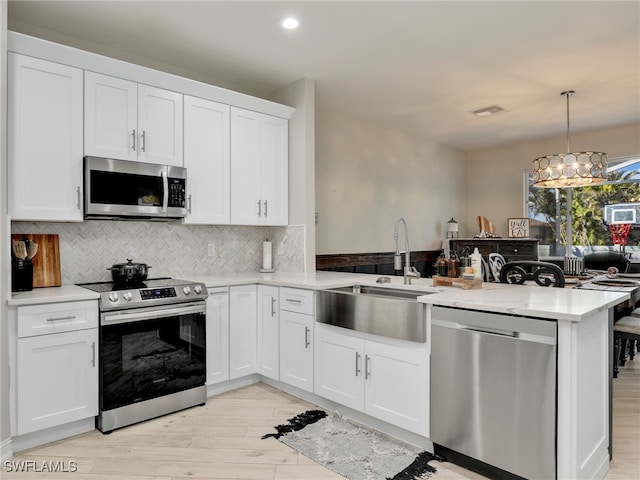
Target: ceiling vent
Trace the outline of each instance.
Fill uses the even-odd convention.
[[[492,105],[494,106],[485,107],[481,109],[476,110],[469,112],[479,117],[484,117],[496,114],[507,110],[503,107],[499,105]]]

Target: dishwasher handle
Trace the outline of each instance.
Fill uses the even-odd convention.
[[[548,335],[537,332],[531,332],[512,330],[507,330],[489,327],[485,326],[464,324],[459,322],[447,320],[434,319],[432,321],[432,327],[440,327],[468,332],[471,334],[492,335],[537,343],[552,345],[557,345],[557,340],[555,335]]]
[[[515,338],[519,337],[518,333],[514,331],[508,331],[496,329],[484,328],[475,327],[467,326],[460,326],[458,327],[460,330],[464,330],[479,333],[493,334],[498,335]]]

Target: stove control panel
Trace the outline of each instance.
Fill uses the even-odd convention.
[[[200,300],[204,300],[208,297],[208,293],[204,284],[200,283],[175,280],[175,283],[168,285],[160,285],[153,287],[151,285],[141,288],[135,288],[120,290],[105,291],[101,292],[100,303],[99,307],[103,311],[109,311],[121,309],[127,309],[192,302]]]
[[[140,290],[140,294],[141,300],[149,300],[163,298],[169,298],[177,296],[176,291],[174,287],[167,287],[163,288],[149,289],[144,289]]]

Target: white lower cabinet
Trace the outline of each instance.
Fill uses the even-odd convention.
[[[278,304],[279,288],[274,286],[258,285],[258,292],[257,349],[257,372],[265,376],[279,381],[279,308]]]
[[[16,434],[21,435],[93,417],[98,414],[98,320],[97,301],[88,301],[18,307],[17,312],[18,333],[14,371],[16,392]]]
[[[314,302],[315,296],[314,291],[282,287],[280,291],[280,380],[284,382],[309,392],[313,392],[314,366],[314,343],[313,339],[315,320]]]
[[[313,364],[313,329],[315,320],[314,316],[280,310],[280,380],[284,382],[309,392],[313,392]]]
[[[208,290],[209,296],[207,300],[206,311],[206,371],[206,384],[209,385],[218,383],[229,380],[229,288],[212,288]]]
[[[318,324],[315,330],[315,394],[362,412],[397,426],[424,436],[429,436],[429,356],[427,344],[383,339],[377,341],[362,338],[356,333],[334,327]]]
[[[257,348],[257,285],[230,286],[229,293],[229,379],[236,379],[256,372]]]

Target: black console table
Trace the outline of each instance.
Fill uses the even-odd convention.
[[[532,260],[536,261],[539,260],[538,253],[538,239],[510,238],[454,238],[449,240],[450,250],[455,250],[459,256],[461,252],[466,246],[472,254],[476,246],[484,259],[488,262],[489,253],[499,253],[508,261]]]

